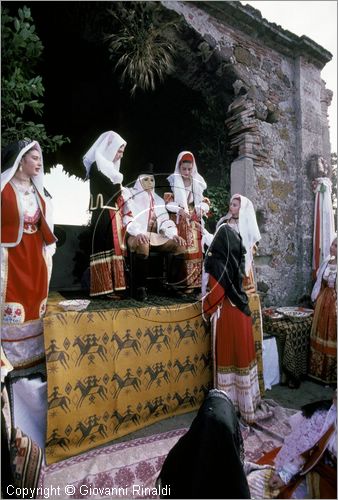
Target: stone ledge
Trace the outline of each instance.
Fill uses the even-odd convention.
[[[321,69],[333,58],[332,54],[327,50],[306,36],[298,36],[276,24],[268,21],[262,17],[260,11],[249,5],[243,5],[238,1],[190,1],[186,4],[193,4],[210,15],[230,25],[235,28],[275,49],[282,54],[286,55],[293,58],[300,56],[308,57],[314,65]]]

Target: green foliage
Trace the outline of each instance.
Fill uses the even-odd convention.
[[[224,183],[214,186],[208,186],[206,195],[210,200],[211,204],[211,208],[209,218],[207,222],[208,228],[216,224],[219,219],[227,213],[229,204],[229,186]]]
[[[173,62],[174,46],[163,36],[164,30],[174,24],[170,22],[163,23],[160,18],[161,6],[156,2],[114,2],[113,9],[107,10],[112,18],[113,27],[116,31],[106,36],[109,46],[110,57],[115,63],[115,70],[122,69],[122,73],[120,77],[122,85],[127,83],[131,85],[130,92],[133,96],[138,88],[144,91],[154,90],[158,81],[163,82],[165,77],[173,71],[174,67]]]
[[[17,17],[10,16],[7,9],[2,9],[1,13],[2,41],[2,75],[1,79],[2,91],[2,145],[5,146],[10,143],[25,137],[29,137],[38,141],[45,152],[54,151],[64,143],[70,140],[60,135],[48,136],[44,125],[33,121],[35,116],[42,117],[44,104],[40,101],[44,94],[44,88],[41,76],[35,75],[35,69],[40,59],[43,50],[43,46],[36,32],[31,15],[30,9],[25,6],[18,9]]]
[[[211,201],[211,216],[208,222],[209,226],[216,223],[227,211],[229,199],[230,185],[230,172],[229,168],[231,159],[227,156],[226,142],[227,144],[227,132],[224,122],[226,118],[226,112],[225,105],[219,100],[213,97],[205,97],[206,109],[191,111],[200,124],[201,145],[198,150],[198,155],[201,163],[204,167],[203,174],[207,181],[208,187],[206,195]]]

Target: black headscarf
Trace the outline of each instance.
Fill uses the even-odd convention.
[[[206,498],[241,499],[251,498],[243,466],[244,455],[243,442],[235,409],[231,401],[223,391],[211,390],[199,410],[187,433],[179,440],[169,453],[163,465],[159,478],[161,488],[167,486],[167,494],[161,498],[196,499]]]
[[[226,296],[244,313],[249,316],[251,315],[248,303],[248,298],[243,288],[242,283],[244,277],[245,255],[246,252],[240,235],[226,224],[222,224],[218,229],[208,250],[205,260],[204,267],[206,272],[213,276],[225,291]]]
[[[306,404],[301,407],[302,415],[307,418],[311,418],[313,414],[317,411],[321,410],[325,410],[328,411],[332,405],[332,399],[328,400],[322,400],[313,402]]]
[[[26,138],[22,140],[19,140],[8,145],[3,148],[1,154],[1,171],[3,172],[14,165],[15,161],[19,154],[21,150],[30,144],[33,140]]]

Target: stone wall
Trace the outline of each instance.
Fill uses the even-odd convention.
[[[311,189],[311,180],[308,175],[308,163],[311,155],[318,154],[330,160],[330,148],[327,109],[331,101],[332,95],[321,78],[321,69],[331,59],[331,54],[306,37],[299,37],[263,19],[258,11],[248,6],[244,7],[238,2],[166,2],[162,4],[183,16],[188,24],[207,40],[213,39],[214,50],[218,50],[237,78],[233,85],[234,91],[233,102],[229,105],[227,124],[230,149],[237,157],[231,168],[231,193],[238,192],[249,197],[255,206],[262,237],[256,259],[256,277],[264,305],[295,305],[302,295],[311,292],[311,270],[314,196]]]

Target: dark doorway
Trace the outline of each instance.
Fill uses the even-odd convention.
[[[207,91],[192,89],[191,78],[187,77],[190,72],[200,73],[204,70],[203,65],[197,68],[196,58],[181,62],[177,72],[160,84],[154,92],[137,91],[135,97],[131,97],[128,90],[121,87],[109,57],[108,48],[103,38],[106,29],[107,8],[112,8],[115,2],[24,2],[31,10],[37,33],[44,45],[43,58],[38,70],[42,76],[45,88],[43,120],[50,135],[61,134],[70,137],[71,143],[63,146],[56,152],[45,156],[46,167],[62,162],[66,171],[84,177],[82,157],[93,142],[105,130],[116,130],[128,143],[122,166],[125,184],[132,182],[145,162],[152,161],[158,173],[168,174],[173,171],[177,155],[181,150],[193,150],[201,174],[207,177],[211,166],[202,153],[208,138],[201,122],[201,116],[205,118],[210,113],[206,97],[218,93],[220,88],[227,89],[220,98],[221,119],[217,126],[206,127],[212,144],[216,133],[225,129],[222,117],[226,118],[226,109],[232,98],[231,82],[218,82],[213,70],[200,77],[201,81],[205,80]],[[2,2],[15,14],[23,2]]]
[[[128,89],[122,88],[109,56],[108,47],[104,40],[104,33],[109,32],[107,9],[114,8],[114,2],[29,2],[2,2],[3,7],[7,7],[12,15],[17,15],[18,8],[26,5],[30,8],[36,31],[44,46],[42,58],[36,73],[42,76],[45,89],[43,121],[50,135],[61,134],[70,138],[70,144],[65,144],[57,152],[44,155],[46,168],[60,162],[69,173],[84,178],[85,174],[82,157],[98,136],[104,131],[116,130],[128,143],[121,167],[124,177],[124,185],[133,183],[144,164],[149,161],[155,164],[157,193],[161,194],[168,189],[167,175],[173,172],[178,153],[183,150],[191,150],[195,155],[199,171],[206,179],[209,186],[219,186],[232,161],[231,152],[227,147],[226,130],[224,123],[227,109],[233,98],[232,84],[237,76],[220,70],[222,61],[213,56],[206,62],[201,59],[198,49],[203,38],[186,24],[176,41],[179,48],[175,64],[175,72],[152,92],[137,91],[132,98]],[[89,263],[80,260],[79,237],[82,229],[71,226],[63,227],[59,226],[59,247],[55,258],[52,284],[54,288],[79,289],[82,272]],[[209,220],[209,230],[213,231],[215,221]]]

